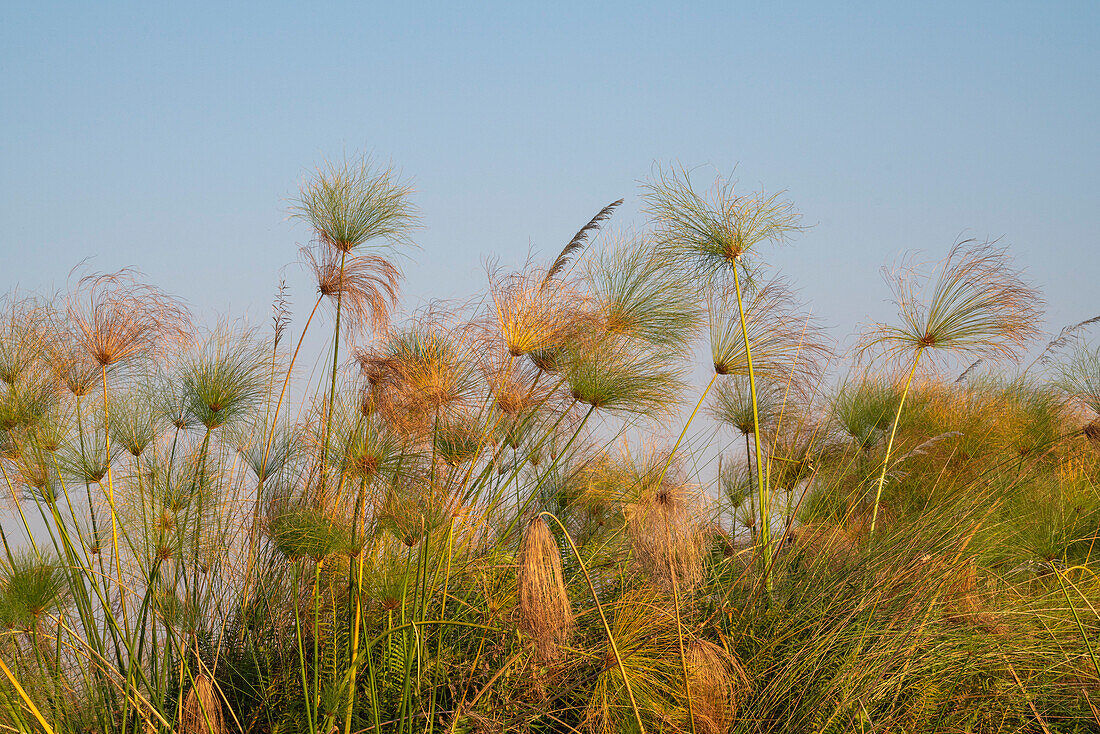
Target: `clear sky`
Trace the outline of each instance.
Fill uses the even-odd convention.
[[[308,170],[325,159],[364,150],[393,161],[414,180],[426,223],[407,271],[406,300],[471,295],[481,287],[486,256],[519,263],[531,248],[552,258],[574,231],[605,203],[625,195],[620,225],[637,224],[637,183],[656,161],[734,168],[745,186],[786,189],[813,228],[773,259],[841,337],[866,318],[889,315],[878,268],[909,248],[943,254],[958,236],[1003,237],[1050,298],[1050,329],[1100,313],[1100,171],[1100,2],[882,2],[521,3],[205,3],[9,2],[0,11],[0,290],[61,288],[71,267],[87,256],[100,271],[133,265],[209,319],[225,314],[265,320],[280,273],[309,234],[286,218],[288,203]],[[298,309],[312,300],[310,283],[293,267],[286,272]]]

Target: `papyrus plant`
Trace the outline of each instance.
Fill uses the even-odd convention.
[[[942,360],[948,355],[968,359],[1016,359],[1039,333],[1044,301],[1013,264],[1006,248],[968,240],[955,245],[932,274],[915,267],[906,267],[888,274],[898,310],[897,323],[875,323],[865,335],[859,348],[859,355],[874,354],[908,370],[888,440],[874,499],[870,532],[874,535],[880,501],[901,414],[915,375],[923,357]]]

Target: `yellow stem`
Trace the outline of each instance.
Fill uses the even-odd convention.
[[[350,668],[349,691],[344,730],[344,734],[350,734],[351,729],[352,717],[356,688],[356,680],[358,661],[358,653],[360,630],[361,608],[361,597],[363,578],[363,560],[364,549],[360,549],[357,566],[357,588],[355,600],[355,612],[352,639],[352,646]]]
[[[47,734],[54,734],[54,731],[45,719],[39,710],[31,700],[16,678],[1,658],[0,660],[0,668],[8,679],[24,702]]]
[[[265,442],[261,467],[266,474],[266,466],[271,446],[273,441],[277,417],[285,396],[292,371],[312,319],[316,313],[323,297],[319,296],[305,324],[287,369],[280,395],[271,418],[271,427]]]
[[[118,587],[124,628],[128,629],[128,617],[125,599],[125,591],[122,578],[121,562],[118,539],[118,530],[116,509],[113,488],[113,481],[111,467],[111,452],[109,430],[109,415],[106,364],[101,369],[103,392],[104,418],[105,457],[108,483],[108,497],[111,515],[112,533],[112,542],[115,559],[116,571],[118,575],[117,583]]]
[[[661,475],[657,483],[658,488],[663,480],[688,429],[714,383],[718,375],[715,372],[701,396],[678,437],[670,453]]]
[[[682,622],[680,607],[680,598],[678,580],[672,556],[672,548],[671,533],[666,519],[665,527],[666,535],[666,549],[673,589],[675,614],[677,626],[677,634],[679,651],[684,683],[685,695],[687,699],[690,726],[692,734],[696,734],[693,704],[691,695],[690,678],[684,648]]]
[[[876,528],[878,511],[881,496],[897,429],[905,402],[908,393],[920,358],[923,352],[924,347],[920,347],[916,354],[905,385],[893,423],[876,492],[873,508],[872,521],[869,535],[873,538]]]
[[[771,565],[770,518],[770,498],[769,489],[765,481],[761,447],[761,437],[757,397],[750,342],[747,328],[739,279],[734,269],[734,280],[739,316],[745,349],[753,416],[755,453],[757,474],[757,485],[760,502],[759,513],[762,556],[762,567],[764,571],[765,590],[770,593],[772,589]]]

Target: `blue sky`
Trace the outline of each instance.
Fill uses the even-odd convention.
[[[840,337],[890,311],[878,269],[913,248],[941,255],[958,236],[1002,237],[1049,296],[1050,329],[1100,313],[1097,204],[1100,199],[1100,3],[709,3],[678,4],[464,3],[156,4],[6,3],[0,22],[0,293],[16,286],[41,291],[63,286],[70,268],[87,256],[100,271],[133,265],[209,319],[225,314],[264,320],[281,273],[309,234],[286,218],[289,200],[310,168],[326,159],[365,150],[392,160],[415,181],[425,226],[407,266],[406,301],[472,295],[482,286],[485,257],[518,264],[532,248],[550,258],[593,213],[612,199],[628,198],[617,223],[637,227],[637,183],[656,161],[713,166],[751,187],[786,189],[813,228],[772,258]],[[285,271],[298,310],[312,300],[311,283],[294,266]]]

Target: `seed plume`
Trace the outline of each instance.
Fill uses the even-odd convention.
[[[67,315],[78,341],[100,366],[107,367],[145,356],[162,356],[187,339],[190,323],[189,314],[179,302],[154,286],[141,282],[132,271],[123,270],[115,273],[87,275],[79,280],[66,302]]]
[[[180,714],[180,734],[225,734],[228,730],[225,724],[221,701],[210,679],[204,673],[194,677],[194,682],[185,698]]]
[[[528,524],[520,546],[517,575],[519,603],[520,629],[532,639],[536,656],[546,662],[559,661],[565,652],[560,648],[568,639],[574,624],[573,614],[564,583],[559,546],[542,516],[533,519]]]
[[[347,335],[356,335],[369,329],[372,333],[381,334],[389,330],[391,311],[397,299],[400,270],[389,260],[376,254],[355,253],[344,256],[330,248],[314,247],[302,248],[302,257],[317,281],[318,292],[334,304],[339,300],[344,316],[342,327]]]

